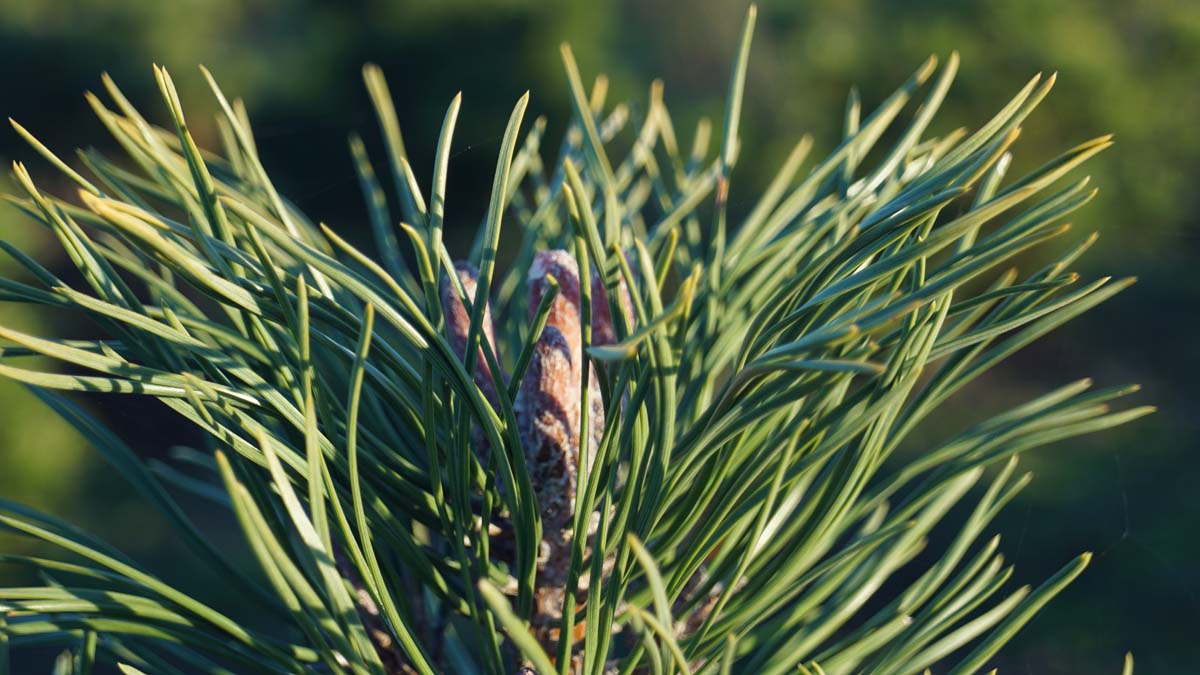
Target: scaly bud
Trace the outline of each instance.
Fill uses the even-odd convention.
[[[451,345],[457,355],[466,363],[467,342],[470,325],[470,312],[461,299],[455,287],[448,278],[443,278],[440,287],[441,302]],[[474,373],[474,381],[485,397],[494,407],[498,405],[498,399],[492,376],[481,346],[478,350]],[[464,261],[457,261],[453,266],[467,296],[474,302],[476,294],[478,272],[474,266]],[[485,340],[495,354],[494,329],[491,312],[490,303],[486,303],[484,309],[481,340]]]

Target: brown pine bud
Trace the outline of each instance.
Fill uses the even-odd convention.
[[[592,345],[609,345],[617,342],[616,328],[609,305],[607,290],[601,277],[598,273],[593,273],[592,280],[592,313],[591,317],[592,331]],[[634,309],[630,291],[623,277],[619,278],[619,303],[625,318],[625,326],[627,331],[633,330],[634,322]]]
[[[535,600],[539,639],[545,644],[552,640],[554,626],[560,617],[569,566],[580,457],[580,397],[583,366],[579,276],[575,260],[566,251],[556,250],[537,253],[529,271],[528,282],[531,312],[538,306],[547,288],[547,276],[552,274],[561,288],[549,310],[546,325],[536,344],[515,404],[515,410],[527,461],[539,506],[544,530],[541,569]],[[591,466],[602,436],[605,412],[595,369],[589,371],[589,418],[586,462]]]
[[[455,287],[448,278],[443,278],[440,287],[441,302],[451,345],[455,352],[464,363],[470,324],[470,311],[463,303]],[[484,396],[494,407],[498,405],[498,398],[490,369],[480,345],[477,354],[474,373],[474,381]],[[453,266],[467,296],[474,302],[476,293],[478,272],[474,266],[464,261],[459,261]],[[481,340],[485,340],[495,354],[494,329],[491,312],[490,303],[484,306]]]
[[[542,511],[544,526],[547,530],[569,527],[573,516],[580,446],[580,389],[583,364],[579,277],[576,262],[565,250],[537,252],[531,265],[528,278],[530,314],[535,311],[548,286],[547,277],[552,275],[559,283],[559,292],[550,308],[545,327],[536,345],[516,401],[516,412],[528,462]],[[603,428],[603,404],[594,371],[589,373],[589,428],[588,461],[592,462]]]

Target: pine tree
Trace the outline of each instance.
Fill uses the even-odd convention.
[[[569,46],[562,49],[574,115],[552,162],[544,149],[544,117],[521,134],[529,96],[519,99],[505,128],[487,212],[466,260],[454,261],[443,237],[450,157],[461,99],[449,103],[429,184],[409,162],[386,82],[377,66],[364,68],[394,184],[388,196],[359,137],[349,141],[377,245],[373,258],[286,201],[263,168],[244,104],[228,99],[204,70],[219,107],[220,153],[196,147],[170,75],[155,68],[170,126],[155,126],[105,77],[109,102],[87,99],[126,156],[81,152],[77,171],[14,122],[17,132],[79,189],[63,197],[48,194],[18,162],[16,207],[54,234],[79,276],[73,284],[4,241],[0,245],[24,270],[22,279],[0,279],[0,299],[73,311],[90,322],[95,339],[51,339],[0,327],[0,375],[25,383],[104,455],[242,601],[237,611],[219,611],[201,593],[185,592],[103,542],[48,515],[0,501],[0,526],[59,547],[64,558],[3,557],[42,571],[44,586],[0,589],[0,670],[11,648],[62,645],[59,671],[89,673],[94,663],[119,664],[123,672],[430,673],[866,673],[977,672],[1039,610],[1088,566],[1085,552],[1037,588],[1014,588],[989,522],[1031,479],[1016,468],[1021,452],[1134,420],[1151,408],[1109,409],[1110,402],[1136,390],[1076,381],[966,427],[940,444],[914,446],[914,430],[939,415],[944,403],[1030,342],[1128,287],[1131,281],[1083,280],[1069,269],[1095,238],[1074,239],[1063,219],[1095,194],[1086,179],[1062,180],[1112,141],[1107,136],[1080,144],[1018,179],[1006,176],[1021,126],[1055,81],[1036,76],[978,130],[927,134],[959,61],[930,59],[872,111],[851,91],[841,140],[827,158],[809,161],[812,139],[801,137],[765,189],[734,184],[740,120],[755,14],[751,8],[739,41],[720,135],[704,120],[689,147],[681,145],[658,83],[642,106],[608,105],[603,76],[587,91]],[[63,391],[126,394],[156,400],[204,433],[206,447],[177,453],[175,466],[149,465]],[[235,521],[246,539],[243,550],[220,549],[175,499],[184,492],[201,493]],[[1052,263],[1028,273],[1011,265],[1032,247],[1060,251]],[[20,365],[28,355],[48,356],[63,367],[37,371]]]

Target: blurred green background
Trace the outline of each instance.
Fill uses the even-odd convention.
[[[1161,412],[1126,429],[1049,448],[1024,459],[1038,478],[995,525],[1020,582],[1038,582],[1080,550],[1097,551],[1093,567],[1022,633],[1001,661],[1001,673],[1117,673],[1124,650],[1134,650],[1141,673],[1200,673],[1200,509],[1196,503],[1200,478],[1200,347],[1194,345],[1200,322],[1200,3],[1189,0],[1100,1],[792,0],[763,2],[754,44],[743,124],[744,145],[731,199],[736,210],[771,173],[800,134],[811,131],[824,150],[837,138],[846,91],[856,83],[870,107],[928,55],[960,50],[964,64],[935,131],[981,124],[1036,71],[1059,71],[1057,88],[1027,124],[1016,150],[1018,172],[1090,137],[1113,131],[1118,145],[1086,166],[1102,192],[1076,219],[1080,234],[1098,229],[1101,241],[1081,266],[1086,274],[1138,275],[1142,282],[1019,357],[942,417],[947,432],[964,420],[1088,374],[1101,385],[1138,381]],[[149,64],[170,67],[201,145],[215,146],[211,100],[195,67],[206,63],[228,93],[246,98],[265,162],[280,189],[314,217],[363,239],[367,221],[344,140],[349,130],[362,130],[377,158],[381,153],[358,69],[367,60],[385,67],[416,166],[430,166],[442,113],[455,91],[465,92],[449,186],[448,222],[463,232],[481,219],[502,127],[513,102],[526,89],[533,90],[532,112],[551,117],[551,138],[569,111],[556,45],[569,40],[586,75],[608,72],[614,99],[640,101],[655,76],[666,80],[666,100],[685,139],[701,114],[720,117],[731,55],[745,5],[740,2],[453,0],[423,4],[386,0],[331,2],[272,0],[0,0],[0,113],[14,117],[62,155],[77,147],[111,145],[81,97],[107,70],[150,118],[166,122]],[[25,392],[3,381],[0,385],[0,494],[82,523],[177,579],[191,574],[162,523],[143,509],[99,458]],[[151,402],[90,400],[139,451],[155,454],[193,439]],[[0,235],[46,261],[59,257],[56,247],[11,208],[0,212]],[[3,305],[2,323],[64,335],[88,331],[64,319]],[[0,133],[0,157],[26,160],[47,189],[54,173],[11,133]]]

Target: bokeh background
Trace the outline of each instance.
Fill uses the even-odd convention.
[[[1189,0],[994,0],[989,2],[853,0],[763,1],[752,55],[743,126],[744,144],[732,199],[765,181],[803,131],[815,134],[818,150],[833,147],[848,87],[857,83],[868,106],[878,101],[930,53],[960,52],[964,64],[935,131],[980,124],[1037,71],[1058,71],[1057,88],[1028,123],[1016,148],[1018,171],[1083,140],[1113,131],[1118,145],[1085,167],[1102,191],[1075,219],[1081,231],[1100,231],[1100,242],[1080,267],[1085,274],[1139,275],[1141,283],[1020,356],[943,418],[945,426],[1089,374],[1101,385],[1140,381],[1160,414],[1114,432],[1061,444],[1025,458],[1038,477],[995,524],[1020,581],[1037,583],[1080,550],[1096,550],[1094,566],[1006,649],[1001,673],[1117,673],[1124,650],[1134,650],[1141,673],[1200,673],[1200,392],[1200,273],[1200,3]],[[16,118],[62,155],[77,147],[112,145],[82,99],[107,70],[152,120],[168,121],[150,70],[151,62],[168,66],[177,81],[195,135],[214,147],[213,103],[195,66],[206,63],[229,93],[246,99],[265,163],[279,187],[311,215],[363,240],[366,217],[346,147],[347,132],[361,130],[377,157],[381,152],[359,70],[364,61],[378,62],[389,77],[414,164],[429,167],[444,107],[458,90],[465,92],[450,177],[447,223],[465,233],[481,219],[502,128],[514,99],[530,88],[533,113],[551,117],[551,138],[570,109],[556,45],[570,40],[586,76],[602,71],[612,78],[612,99],[644,100],[650,80],[661,76],[683,137],[702,114],[720,118],[729,65],[744,7],[741,1],[443,0],[439,2],[247,0],[0,0],[0,113]],[[40,507],[92,529],[176,580],[192,574],[167,530],[77,436],[21,389],[3,381],[0,385],[0,496]],[[193,439],[151,402],[87,400],[140,451],[153,455]],[[53,263],[60,254],[38,228],[7,208],[0,213],[0,236]],[[35,315],[20,307],[0,306],[2,323],[64,336],[87,331],[62,317]],[[0,135],[0,158],[25,160],[50,189],[53,172],[7,128]]]

